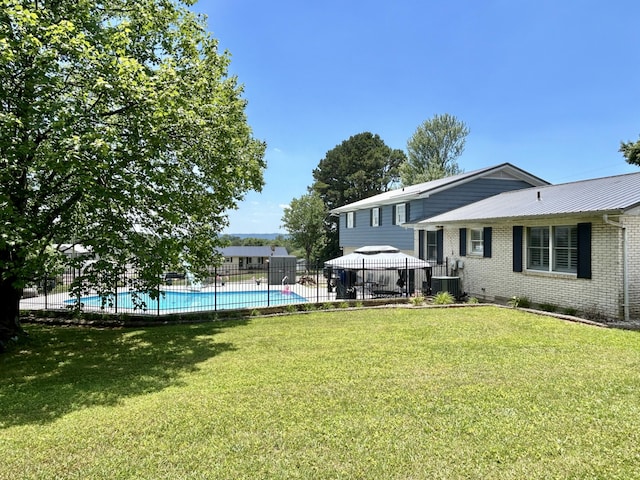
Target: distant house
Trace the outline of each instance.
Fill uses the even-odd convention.
[[[385,192],[332,210],[332,214],[339,217],[339,241],[344,255],[351,253],[356,249],[366,245],[391,245],[408,254],[424,259],[443,263],[443,240],[436,228],[411,229],[412,224],[433,216],[494,195],[498,193],[537,186],[549,185],[547,182],[509,163],[499,165]]]
[[[526,297],[535,303],[557,307],[559,311],[576,311],[597,316],[627,319],[640,316],[640,172],[557,185],[543,186],[504,193],[432,217],[414,225],[415,229],[434,228],[443,233],[444,250],[456,259],[457,273],[466,292],[479,298],[505,300],[515,296]]]
[[[232,267],[235,269],[248,270],[265,268],[270,257],[284,257],[289,256],[287,249],[283,247],[259,246],[231,246],[220,249],[220,253],[224,258],[224,262],[223,266]]]

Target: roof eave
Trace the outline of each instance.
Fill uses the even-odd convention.
[[[492,224],[510,222],[524,222],[539,219],[571,217],[578,217],[583,218],[600,216],[605,215],[622,215],[630,209],[613,209],[611,210],[585,211],[581,212],[563,212],[534,215],[524,215],[497,217],[473,218],[458,219],[452,220],[437,219],[437,217],[433,217],[433,220],[429,219],[413,224],[412,225],[414,229],[418,229],[434,225],[453,225],[463,223],[477,223]]]

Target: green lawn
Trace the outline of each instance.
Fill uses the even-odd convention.
[[[30,344],[0,357],[0,478],[157,479],[322,479],[326,478],[433,479],[581,479],[640,478],[640,333],[593,327],[496,307],[475,308],[338,310],[225,323],[114,330],[29,326]]]

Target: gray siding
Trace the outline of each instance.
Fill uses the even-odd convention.
[[[454,187],[433,195],[428,198],[410,202],[408,222],[413,222],[427,218],[494,195],[502,192],[531,187],[526,181],[481,178],[459,186]],[[380,226],[374,228],[370,224],[371,209],[355,211],[355,228],[346,229],[346,212],[340,215],[339,245],[343,248],[356,248],[367,245],[391,245],[402,250],[414,250],[414,231],[392,223],[394,205],[386,205],[381,207],[381,219]]]
[[[413,229],[407,229],[400,226],[392,224],[393,214],[393,206],[387,205],[381,207],[381,219],[379,227],[370,227],[370,217],[371,213],[370,209],[355,211],[355,228],[349,229],[346,228],[346,214],[340,214],[340,247],[353,247],[355,248],[367,245],[391,245],[402,250],[409,250],[413,249]],[[412,211],[413,205],[410,205],[410,214],[413,215]]]
[[[422,220],[492,196],[503,192],[532,187],[527,182],[516,180],[508,180],[483,178],[471,182],[441,192],[422,200],[421,214],[414,216],[412,211],[412,221]]]

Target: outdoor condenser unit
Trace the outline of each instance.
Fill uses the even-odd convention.
[[[456,299],[461,296],[460,287],[460,277],[432,277],[432,294],[436,294],[439,292],[447,291]]]

